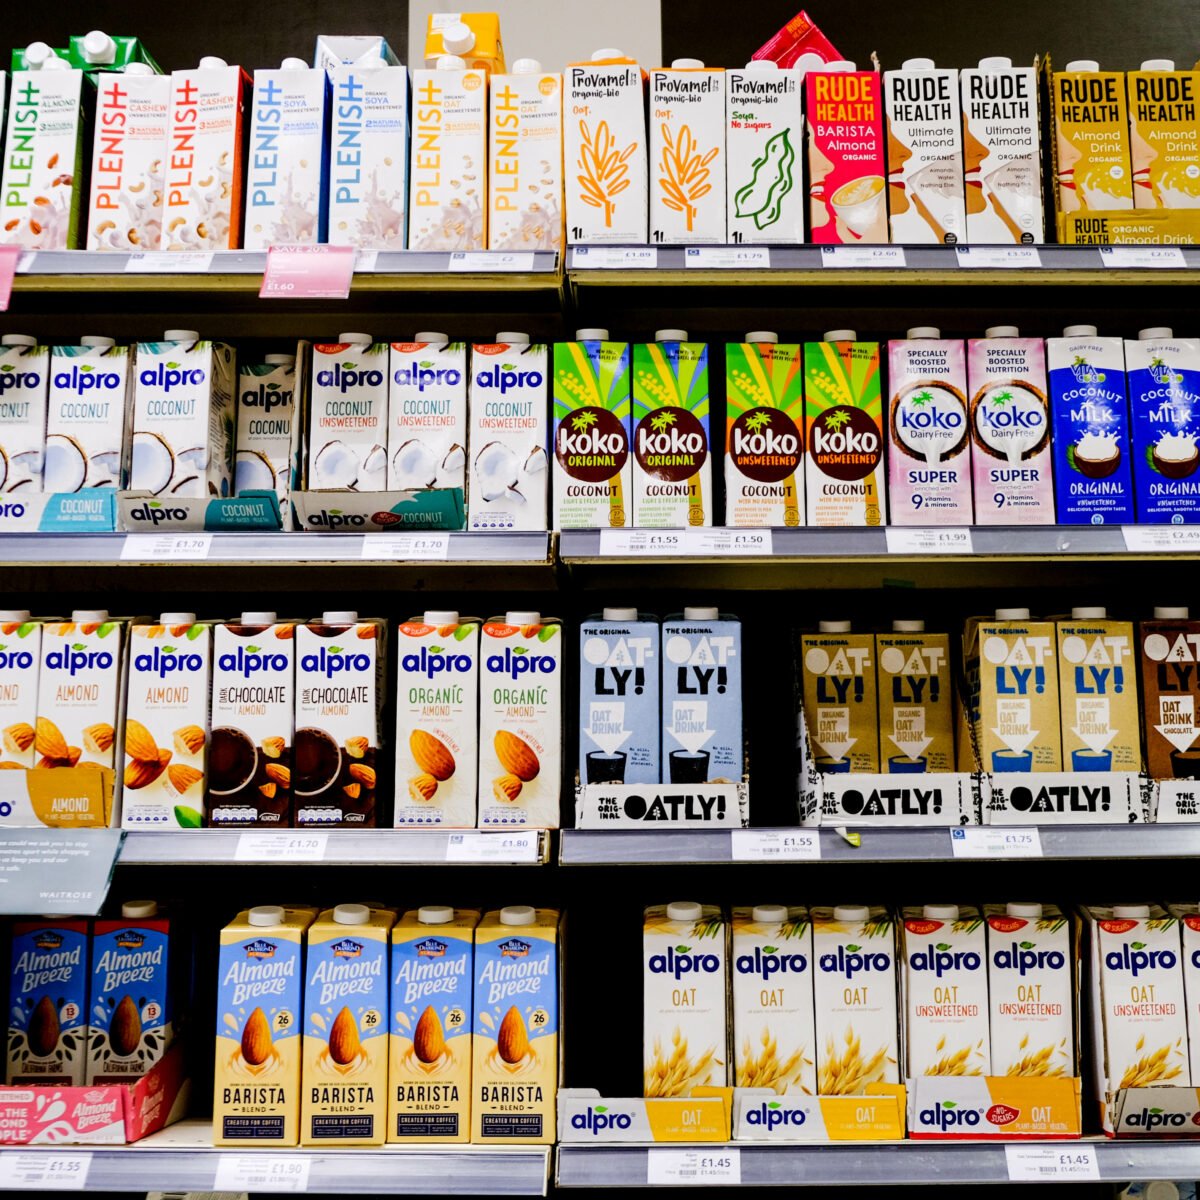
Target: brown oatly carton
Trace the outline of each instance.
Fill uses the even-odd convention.
[[[1200,746],[1195,745],[1200,731],[1197,727],[1197,698],[1200,693],[1200,621],[1190,620],[1188,608],[1155,607],[1153,620],[1140,622],[1138,631],[1143,687],[1143,725],[1145,732],[1147,766],[1150,776],[1156,779],[1200,779]]]

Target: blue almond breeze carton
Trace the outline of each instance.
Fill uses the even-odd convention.
[[[1119,337],[1099,337],[1094,326],[1078,325],[1065,328],[1062,338],[1047,338],[1046,348],[1053,433],[1056,517],[1059,524],[1131,524],[1135,518],[1129,409],[1126,391],[1124,344]]]

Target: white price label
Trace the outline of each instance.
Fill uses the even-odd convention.
[[[962,268],[990,269],[1029,268],[1039,268],[1041,264],[1040,254],[1035,246],[970,246],[956,248],[957,265]]]
[[[407,534],[371,533],[363,536],[361,557],[366,560],[409,561],[437,561],[447,559],[450,545],[449,533],[411,533]]]
[[[917,554],[973,554],[973,543],[971,529],[962,527],[931,527],[909,528],[889,525],[886,530],[887,553],[900,555]]]
[[[838,245],[821,247],[821,262],[824,267],[839,268],[903,268],[906,264],[904,249],[899,246],[875,245]]]
[[[627,557],[632,555],[661,556],[680,556],[692,553],[685,536],[688,531],[668,529],[603,529],[600,533],[600,557]]]
[[[156,252],[133,252],[126,261],[125,273],[156,273],[163,274],[192,273],[204,273],[209,271],[212,263],[213,256],[212,252],[183,252],[160,251]]]
[[[468,831],[449,833],[445,861],[450,863],[504,862],[509,863],[539,863],[539,833],[534,830],[520,832],[496,832]]]
[[[451,271],[494,272],[518,272],[533,271],[535,259],[534,252],[479,252],[457,251],[451,253],[449,267]]]
[[[239,835],[234,861],[247,862],[287,863],[294,862],[319,862],[324,859],[328,838],[328,833],[306,833],[298,831],[291,833],[272,833],[246,832]]]
[[[572,266],[576,269],[655,269],[658,264],[658,251],[656,247],[627,247],[589,246],[574,248],[572,252]]]
[[[1098,247],[1102,261],[1106,267],[1119,268],[1160,268],[1177,269],[1186,267],[1186,261],[1180,247],[1164,246],[1125,246],[1117,245]]]
[[[376,249],[358,249],[355,255],[354,272],[370,273],[376,270],[379,251]]]
[[[627,557],[632,555],[659,556],[735,557],[744,556],[771,556],[773,546],[772,531],[767,529],[697,528],[672,530],[636,529],[606,529],[600,531],[600,556],[605,557]]]
[[[740,829],[731,831],[732,857],[735,862],[746,861],[794,861],[817,860],[822,858],[818,830],[789,829],[785,830]]]
[[[0,1188],[18,1190],[75,1191],[84,1189],[92,1158],[92,1153],[67,1154],[22,1152],[6,1149],[0,1156]]]
[[[127,536],[122,548],[121,557],[122,561],[165,561],[204,560],[209,556],[213,535],[206,533],[172,535],[132,534]]]
[[[714,528],[684,529],[684,543],[690,553],[700,556],[770,556],[772,552],[772,533],[770,529]]]
[[[1122,531],[1126,549],[1135,553],[1192,552],[1200,550],[1200,525],[1153,525],[1149,526],[1123,526]]]
[[[724,269],[747,268],[763,269],[771,267],[769,247],[715,246],[687,247],[685,253],[685,267],[690,268]]]
[[[31,273],[34,271],[37,251],[23,251],[18,255],[14,273],[19,274]]]
[[[652,1185],[658,1184],[711,1185],[741,1185],[740,1149],[715,1146],[711,1149],[681,1150],[649,1149],[647,1153],[647,1184]]]
[[[1100,1180],[1100,1174],[1094,1146],[1079,1143],[1045,1145],[1033,1144],[1014,1144],[1005,1146],[1009,1181],[1023,1181],[1056,1182],[1078,1180]]]
[[[961,826],[950,829],[952,850],[954,858],[1041,858],[1043,855],[1039,832],[1036,827],[1026,828],[995,826]]]
[[[239,1192],[285,1192],[298,1193],[307,1191],[311,1162],[307,1156],[295,1155],[258,1154],[221,1154],[218,1158],[213,1185],[214,1191]]]

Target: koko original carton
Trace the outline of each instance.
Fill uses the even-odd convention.
[[[1137,634],[1143,694],[1142,714],[1148,771],[1153,779],[1200,779],[1200,748],[1195,745],[1200,732],[1196,719],[1200,709],[1200,622],[1189,620],[1189,609],[1155,607],[1153,620],[1139,622]]]
[[[818,769],[826,773],[874,773],[880,770],[879,734],[880,728],[876,696],[875,638],[871,633],[852,633],[848,621],[821,621],[818,634],[801,636],[800,647],[804,714]]]
[[[1200,206],[1200,70],[1176,71],[1173,60],[1157,59],[1143,62],[1140,70],[1128,72],[1129,112],[1134,206],[1139,209],[1188,209]]]
[[[875,635],[880,747],[880,769],[887,773],[951,772],[955,769],[953,689],[951,683],[949,635],[926,632],[922,621],[895,620],[892,633]]]

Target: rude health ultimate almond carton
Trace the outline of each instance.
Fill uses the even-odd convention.
[[[1200,70],[1175,71],[1175,62],[1167,58],[1144,61],[1140,70],[1127,72],[1134,207],[1141,209],[1192,209],[1200,207]]]
[[[1200,779],[1200,748],[1196,744],[1200,731],[1197,721],[1200,710],[1200,622],[1190,620],[1188,608],[1155,607],[1152,620],[1140,622],[1137,630],[1143,698],[1143,722],[1148,772],[1153,779]]]
[[[875,634],[880,752],[880,769],[887,773],[951,772],[955,769],[954,707],[948,634],[926,632],[923,620],[894,619],[891,634]]]
[[[1133,208],[1133,183],[1130,162],[1130,139],[1124,73],[1117,71],[1102,71],[1097,61],[1077,60],[1068,63],[1065,70],[1051,73],[1050,90],[1058,212],[1127,210]]]
[[[824,772],[872,773],[879,771],[879,724],[876,695],[875,638],[869,633],[852,633],[849,621],[821,620],[818,633],[800,638],[804,714],[818,769]]]

